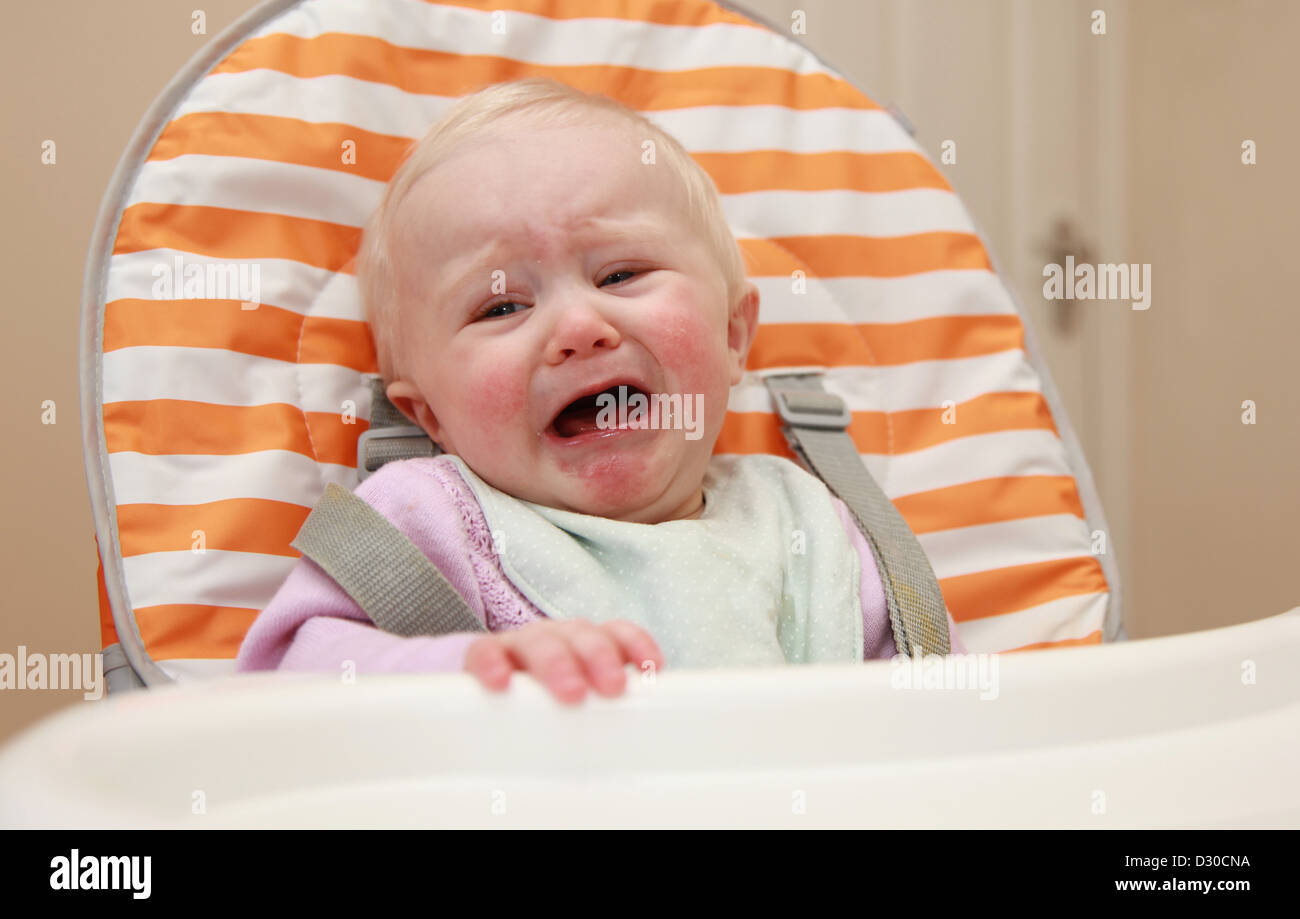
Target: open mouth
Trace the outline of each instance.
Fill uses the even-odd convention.
[[[623,395],[624,400],[629,400],[636,394],[646,395],[643,390],[630,382],[614,384],[598,392],[580,397],[567,405],[556,417],[549,429],[562,439],[574,438],[598,430],[613,430],[617,428],[620,388],[625,388]]]

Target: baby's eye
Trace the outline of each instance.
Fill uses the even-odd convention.
[[[481,319],[486,318],[498,318],[511,315],[517,310],[508,308],[514,307],[522,309],[522,305],[513,301],[496,303],[481,313],[477,318]]]
[[[635,275],[635,272],[630,270],[621,270],[611,274],[604,279],[607,283],[610,279],[619,277],[625,275],[629,278]],[[619,283],[627,278],[620,278],[620,281],[615,281],[615,283]],[[605,286],[603,281],[601,286]]]

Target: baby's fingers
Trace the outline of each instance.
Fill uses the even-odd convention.
[[[655,639],[645,630],[636,624],[623,620],[611,620],[600,627],[617,641],[625,660],[635,665],[639,671],[644,671],[646,661],[652,662],[656,669],[662,669],[664,665],[663,655]]]
[[[496,691],[504,690],[508,685],[514,665],[503,643],[495,637],[487,636],[471,643],[466,652],[463,669],[475,675],[486,688]]]
[[[582,701],[586,693],[586,682],[581,665],[573,650],[566,641],[552,630],[521,630],[507,637],[507,648],[519,669],[526,671],[545,684],[559,701],[566,703],[577,703]]]
[[[615,696],[623,692],[626,686],[623,652],[616,639],[611,633],[587,622],[576,621],[569,624],[568,641],[579,657],[585,669],[588,680],[603,696]]]

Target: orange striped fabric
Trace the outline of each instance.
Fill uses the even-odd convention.
[[[852,411],[851,437],[932,558],[945,598],[971,651],[1005,651],[1100,642],[1108,587],[1092,549],[1079,494],[1048,406],[1024,351],[1023,327],[970,221],[943,177],[886,112],[791,41],[776,50],[766,29],[704,0],[517,0],[371,4],[360,22],[354,4],[316,0],[308,13],[294,6],[250,36],[193,86],[140,166],[114,241],[103,314],[103,417],[127,589],[148,651],[155,660],[229,658],[298,555],[288,544],[328,480],[352,487],[357,439],[367,426],[366,375],[378,369],[351,272],[362,223],[410,144],[454,97],[488,83],[540,74],[616,98],[673,131],[716,183],[726,210],[734,196],[781,193],[780,206],[736,229],[752,278],[763,287],[763,320],[748,367],[824,366],[828,388],[844,393]],[[156,278],[178,256],[191,265],[254,263],[261,269],[261,303],[253,310],[234,298],[159,296]],[[791,456],[772,411],[747,404],[730,411],[716,450]],[[496,21],[531,32],[522,47],[552,49],[545,62],[503,56],[491,36]],[[794,275],[821,284],[817,316],[781,305]],[[105,644],[115,640],[101,572],[101,618]],[[244,193],[252,174],[269,190],[264,200]],[[930,371],[944,375],[947,397],[925,382]],[[907,220],[896,217],[897,196],[908,196]],[[338,153],[350,143],[358,153],[351,162]]]

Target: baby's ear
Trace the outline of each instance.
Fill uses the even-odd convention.
[[[441,444],[439,437],[442,432],[435,416],[419,390],[414,384],[403,380],[398,380],[388,384],[386,391],[387,398],[411,423],[420,427],[436,442]]]
[[[744,374],[748,355],[757,331],[759,307],[759,292],[753,281],[746,281],[742,289],[743,293],[736,304],[731,310],[728,322],[728,346],[731,369],[731,385],[739,383]]]

